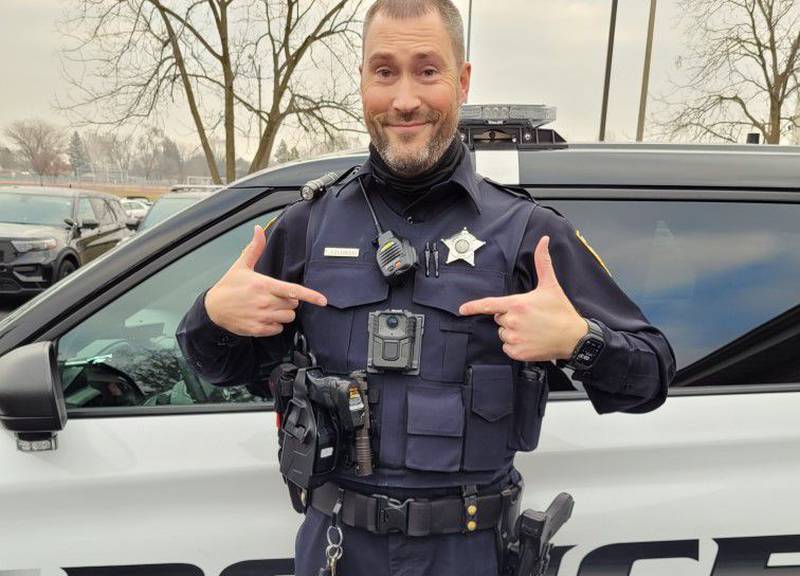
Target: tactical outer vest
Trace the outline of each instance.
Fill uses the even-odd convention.
[[[368,313],[375,310],[402,309],[425,315],[419,376],[394,373],[369,374],[370,402],[374,420],[373,445],[379,457],[374,475],[357,480],[351,472],[339,472],[339,479],[392,487],[445,487],[491,483],[510,469],[514,452],[536,448],[547,395],[546,384],[520,379],[520,364],[505,356],[492,315],[459,317],[460,304],[481,297],[509,295],[513,268],[526,226],[535,203],[519,199],[484,182],[479,183],[480,213],[466,194],[442,214],[424,223],[411,224],[390,210],[377,193],[369,193],[382,227],[410,240],[421,257],[426,241],[439,244],[439,276],[420,265],[402,285],[390,287],[381,275],[375,260],[375,229],[357,181],[351,181],[337,194],[330,192],[314,202],[309,220],[304,285],[325,294],[329,303],[325,308],[304,304],[298,309],[301,326],[319,365],[329,372],[345,373],[366,368],[368,347]],[[475,252],[475,267],[461,260],[446,264],[448,248],[441,242],[465,228],[485,244]],[[325,247],[358,249],[358,257],[324,256]]]

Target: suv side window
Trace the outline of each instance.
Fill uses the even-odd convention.
[[[87,218],[100,222],[92,206],[88,197],[81,197],[80,199],[78,213],[78,218],[82,221]]]
[[[98,222],[102,226],[115,224],[115,219],[108,204],[101,198],[95,198],[91,198],[91,202],[97,214]]]
[[[778,203],[587,200],[555,200],[545,202],[561,211],[588,240],[607,264],[615,280],[640,307],[649,320],[666,334],[675,351],[678,369],[688,366],[799,304],[800,290],[800,204]]]
[[[57,360],[67,408],[146,406],[174,404],[200,404],[261,402],[243,387],[224,388],[216,387],[201,379],[185,362],[174,335],[181,318],[198,295],[217,281],[238,257],[251,238],[254,224],[263,225],[280,212],[271,212],[245,223],[200,247],[156,273],[60,337],[57,343]]]
[[[124,210],[120,201],[114,200],[106,200],[107,203],[117,223],[125,225],[127,221],[127,216]]]

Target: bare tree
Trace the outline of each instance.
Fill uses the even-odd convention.
[[[86,136],[85,145],[95,170],[99,167],[109,168],[118,173],[125,180],[130,171],[134,155],[133,145],[134,141],[133,134],[120,131],[103,132],[95,131]]]
[[[800,122],[793,109],[800,90],[798,79],[800,72],[800,0],[680,0],[679,8],[687,25],[687,55],[679,58],[677,65],[686,69],[688,81],[679,85],[671,96],[661,99],[667,113],[658,123],[668,138],[687,137],[693,140],[720,140],[740,143],[744,131],[756,129],[767,143],[779,144],[783,134],[789,134]]]
[[[150,125],[139,137],[136,142],[137,154],[136,158],[138,167],[145,179],[150,181],[159,165],[163,152],[164,132],[160,129]]]
[[[58,175],[65,165],[60,156],[65,150],[65,140],[63,132],[57,127],[45,121],[36,119],[16,121],[7,128],[5,133],[18,149],[18,154],[29,163],[31,168],[40,178]]]
[[[254,124],[259,123],[258,148],[250,164],[250,171],[266,166],[278,133],[286,118],[294,118],[304,130],[330,135],[342,130],[360,131],[358,92],[353,76],[358,43],[358,13],[364,0],[196,0],[179,6],[159,0],[72,0],[76,10],[64,20],[64,28],[76,41],[65,53],[64,70],[77,92],[76,100],[64,104],[82,123],[123,125],[152,119],[165,105],[181,105],[188,110],[214,182],[222,182],[212,141],[219,126],[223,131],[225,176],[228,182],[235,177],[237,135],[249,134]]]
[[[9,148],[0,144],[0,169],[7,170],[20,168],[20,163],[16,153]]]

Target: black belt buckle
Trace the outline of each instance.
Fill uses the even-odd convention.
[[[409,503],[412,499],[407,499],[402,501],[382,495],[375,495],[376,501],[376,533],[381,534],[385,534],[391,532],[396,532],[407,533]]]

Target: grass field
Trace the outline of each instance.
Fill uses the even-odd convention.
[[[158,198],[169,190],[169,186],[147,186],[127,184],[111,184],[84,182],[79,182],[71,185],[67,183],[57,183],[53,184],[47,183],[43,186],[71,187],[89,190],[107,192],[121,197],[130,196],[143,196],[153,200]],[[36,187],[40,186],[39,181],[30,181],[8,180],[6,181],[0,180],[0,186],[14,185],[23,186],[31,186]]]

